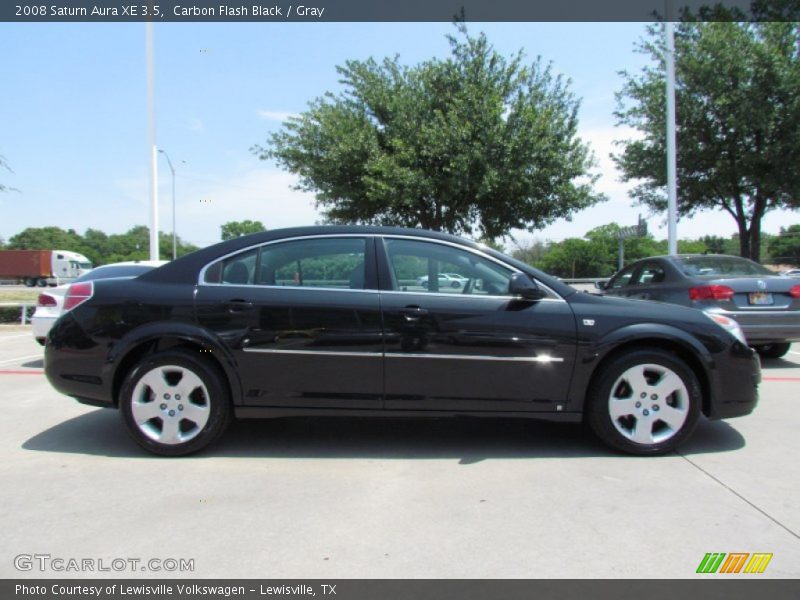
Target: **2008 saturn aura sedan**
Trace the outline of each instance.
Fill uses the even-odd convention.
[[[161,455],[182,455],[197,451],[219,437],[231,418],[304,415],[421,416],[500,416],[586,422],[612,448],[649,456],[670,451],[690,436],[702,413],[712,420],[746,415],[755,408],[760,371],[757,355],[747,346],[735,320],[690,308],[581,293],[550,276],[484,246],[452,236],[417,230],[371,227],[310,227],[258,233],[208,247],[130,280],[73,284],[65,304],[71,308],[51,328],[45,351],[46,376],[56,389],[90,405],[118,408],[134,440],[148,450]],[[439,286],[439,273],[458,273],[465,279],[461,287]],[[420,277],[427,277],[427,287],[416,285]]]

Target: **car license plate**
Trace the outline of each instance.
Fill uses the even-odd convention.
[[[773,305],[773,297],[772,293],[762,292],[755,292],[749,294],[749,305]]]

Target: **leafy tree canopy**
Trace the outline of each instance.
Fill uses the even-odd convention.
[[[472,38],[461,24],[458,36],[448,36],[452,53],[446,60],[432,59],[410,67],[401,65],[397,57],[380,62],[352,60],[337,68],[345,91],[315,99],[305,113],[284,123],[283,129],[270,137],[266,145],[252,148],[263,159],[272,159],[300,177],[299,188],[314,192],[328,222],[397,225],[447,231],[490,239],[501,237],[513,228],[535,230],[604,199],[592,190],[596,177],[588,174],[594,162],[589,149],[577,136],[579,103],[569,90],[569,84],[539,60],[525,66],[521,52],[508,59],[497,53],[483,34]]]
[[[514,257],[554,275],[564,278],[579,278],[608,277],[617,271],[619,259],[619,234],[621,227],[618,223],[609,223],[595,228],[587,232],[583,238],[571,238],[546,245],[540,241],[517,249],[513,252]],[[668,240],[656,240],[650,235],[642,237],[631,237],[623,240],[624,261],[626,265],[637,260],[651,256],[664,255],[668,253]],[[678,240],[678,253],[702,253],[715,251],[703,240]],[[733,246],[733,240],[727,240]]]
[[[741,255],[759,260],[762,217],[771,209],[800,207],[800,54],[798,50],[800,27],[792,22],[737,23],[733,22],[681,23],[676,30],[676,79],[678,196],[680,217],[689,217],[701,210],[724,210],[737,222]],[[639,182],[632,193],[641,203],[657,211],[666,210],[665,60],[660,26],[653,26],[638,50],[651,56],[656,64],[644,68],[638,75],[623,73],[626,82],[618,96],[617,122],[640,130],[642,138],[620,142],[622,151],[614,157],[626,180]]]
[[[40,249],[51,250],[56,249],[73,251],[85,255],[95,266],[122,261],[149,259],[149,228],[141,225],[134,227],[124,234],[114,234],[108,235],[101,231],[89,228],[83,236],[72,229],[66,230],[52,226],[37,228],[28,228],[10,238],[7,244],[7,249]],[[166,258],[172,255],[172,235],[160,231],[159,238],[160,256]],[[197,249],[194,245],[184,242],[177,238],[177,256],[182,256]]]
[[[768,243],[768,247],[772,262],[780,264],[790,264],[800,266],[800,224],[796,224],[785,228],[781,228],[779,235],[771,238]]]
[[[242,221],[232,221],[221,225],[221,238],[223,241],[233,239],[245,235],[261,232],[266,230],[261,221],[244,220]]]

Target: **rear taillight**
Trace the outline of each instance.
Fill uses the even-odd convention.
[[[51,296],[46,294],[39,294],[37,301],[37,307],[56,307],[57,303],[55,299]]]
[[[800,285],[796,285],[791,288],[790,287],[789,294],[794,298],[800,298]]]
[[[705,286],[697,286],[689,289],[689,296],[692,301],[703,300],[730,300],[734,295],[734,290],[728,286],[720,285],[707,285]]]
[[[71,285],[66,295],[64,302],[64,312],[72,309],[91,298],[93,294],[93,283],[91,281],[85,282],[75,283]]]

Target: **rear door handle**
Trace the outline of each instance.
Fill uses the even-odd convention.
[[[421,318],[429,314],[428,310],[418,306],[408,306],[400,310],[400,313],[406,321],[411,322],[416,322]]]
[[[230,313],[242,312],[253,308],[254,304],[253,302],[240,299],[232,299],[225,302],[225,306]]]

